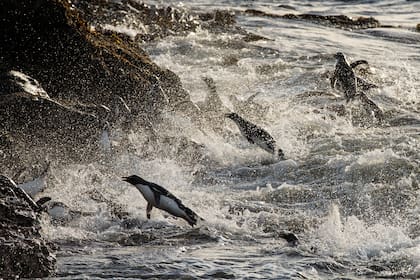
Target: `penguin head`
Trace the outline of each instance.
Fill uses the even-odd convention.
[[[345,56],[342,52],[338,52],[334,55],[334,59],[335,58],[338,60],[345,60]]]
[[[150,183],[140,177],[136,175],[132,175],[127,177],[122,177],[123,179],[123,181],[125,181],[133,185],[141,184],[142,185],[147,185]]]

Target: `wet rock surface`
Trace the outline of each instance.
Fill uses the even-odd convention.
[[[7,178],[0,175],[0,255],[0,277],[8,278],[17,277],[25,278],[28,277],[46,277],[54,274],[56,260],[51,245],[40,236],[39,207],[20,189],[11,181]]]
[[[288,14],[282,15],[267,13],[263,11],[252,9],[248,9],[242,12],[243,13],[248,15],[259,16],[296,20],[302,20],[311,22],[319,24],[322,24],[338,28],[361,29],[374,28],[381,27],[380,22],[376,19],[372,17],[361,17],[354,19],[344,15],[331,15],[323,16],[325,15],[307,14]]]
[[[47,156],[50,161],[79,162],[97,159],[99,146],[98,141],[105,126],[111,127],[116,126],[126,129],[133,127],[146,127],[159,120],[159,115],[163,108],[181,103],[185,106],[189,106],[189,97],[175,74],[154,64],[140,47],[121,35],[104,33],[95,30],[84,17],[90,15],[67,1],[54,0],[13,1],[0,2],[0,48],[1,56],[0,76],[4,85],[11,70],[18,71],[36,80],[50,98],[49,100],[32,98],[16,92],[14,87],[3,87],[0,91],[0,163],[7,169],[2,171],[13,177],[20,170],[44,161]],[[160,25],[164,18],[158,15],[149,20],[156,20]],[[168,27],[162,23],[162,31]]]
[[[111,35],[113,32],[122,33],[112,29],[119,26],[129,27],[131,29],[123,28],[130,39],[136,41],[149,41],[171,35],[184,35],[191,31],[195,31],[199,27],[212,30],[213,32],[217,30],[225,30],[232,27],[236,22],[234,14],[226,11],[217,10],[212,12],[202,13],[195,13],[188,11],[171,7],[158,7],[131,0],[126,0],[115,2],[100,0],[92,1],[75,1],[74,5],[78,11],[80,11],[93,27]]]

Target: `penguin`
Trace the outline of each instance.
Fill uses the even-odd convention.
[[[236,113],[228,113],[224,116],[234,121],[240,130],[241,134],[247,139],[249,143],[258,145],[258,146],[266,151],[276,156],[276,152],[280,160],[285,160],[284,154],[282,149],[279,149],[276,151],[276,142],[272,136],[268,132],[254,124],[248,121],[241,117]]]
[[[295,247],[299,244],[299,240],[295,234],[288,232],[281,232],[283,233],[279,233],[279,237],[285,239],[288,243],[290,246]]]
[[[57,201],[52,200],[51,197],[42,197],[35,202],[40,207],[41,211],[46,213],[50,217],[52,224],[57,225],[64,225],[72,221],[82,217],[91,217],[96,214],[92,212],[85,212],[73,210],[63,202]]]
[[[347,103],[348,102],[356,97],[359,98],[367,112],[370,112],[379,122],[383,121],[384,117],[383,113],[379,106],[369,99],[365,93],[360,91],[366,90],[377,87],[376,85],[370,83],[355,75],[353,68],[359,65],[364,64],[368,64],[366,60],[361,60],[354,62],[350,65],[348,63],[343,53],[339,52],[334,56],[337,60],[335,72],[331,78],[331,85],[333,89],[338,85],[345,95]]]
[[[333,89],[338,87],[342,92],[343,90],[347,103],[351,100],[356,96],[357,92],[357,79],[355,74],[352,68],[348,63],[343,53],[337,52],[334,56],[336,59],[336,67],[332,77],[331,78],[331,86]]]
[[[146,213],[147,219],[150,219],[150,213],[153,207],[163,210],[169,213],[174,216],[179,217],[187,221],[190,226],[193,227],[196,225],[198,220],[204,220],[197,215],[197,214],[187,207],[182,204],[181,200],[180,200],[163,187],[151,182],[149,182],[140,177],[136,175],[132,175],[128,177],[123,177],[123,181],[125,181],[135,186],[141,193],[147,202],[147,206]]]

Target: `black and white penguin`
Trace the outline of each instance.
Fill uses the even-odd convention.
[[[357,79],[355,74],[352,68],[348,63],[343,53],[337,52],[334,56],[336,59],[336,67],[332,77],[331,78],[331,84],[332,88],[336,88],[344,92],[345,97],[347,102],[351,100],[356,96],[357,92]]]
[[[150,220],[150,213],[153,207],[166,211],[174,216],[182,218],[188,222],[190,226],[196,225],[198,220],[203,220],[197,214],[187,207],[183,205],[181,201],[163,187],[151,182],[149,182],[136,175],[132,175],[128,177],[123,177],[123,180],[133,185],[140,191],[147,202],[146,216]]]
[[[281,148],[276,151],[276,142],[272,136],[268,132],[254,124],[248,121],[241,117],[236,113],[228,113],[224,116],[234,121],[238,127],[242,135],[247,139],[249,143],[258,145],[259,147],[272,154],[278,156],[282,161],[284,158],[284,154]]]
[[[96,214],[92,212],[85,212],[73,210],[63,202],[53,200],[49,197],[42,197],[35,202],[37,203],[43,212],[47,213],[50,218],[52,223],[56,225],[63,225],[68,223],[76,219],[83,217],[91,217]]]

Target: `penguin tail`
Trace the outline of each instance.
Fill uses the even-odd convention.
[[[197,215],[195,212],[188,208],[185,209],[186,216],[186,220],[192,228],[193,227],[197,224],[198,221],[204,221],[204,219]]]

